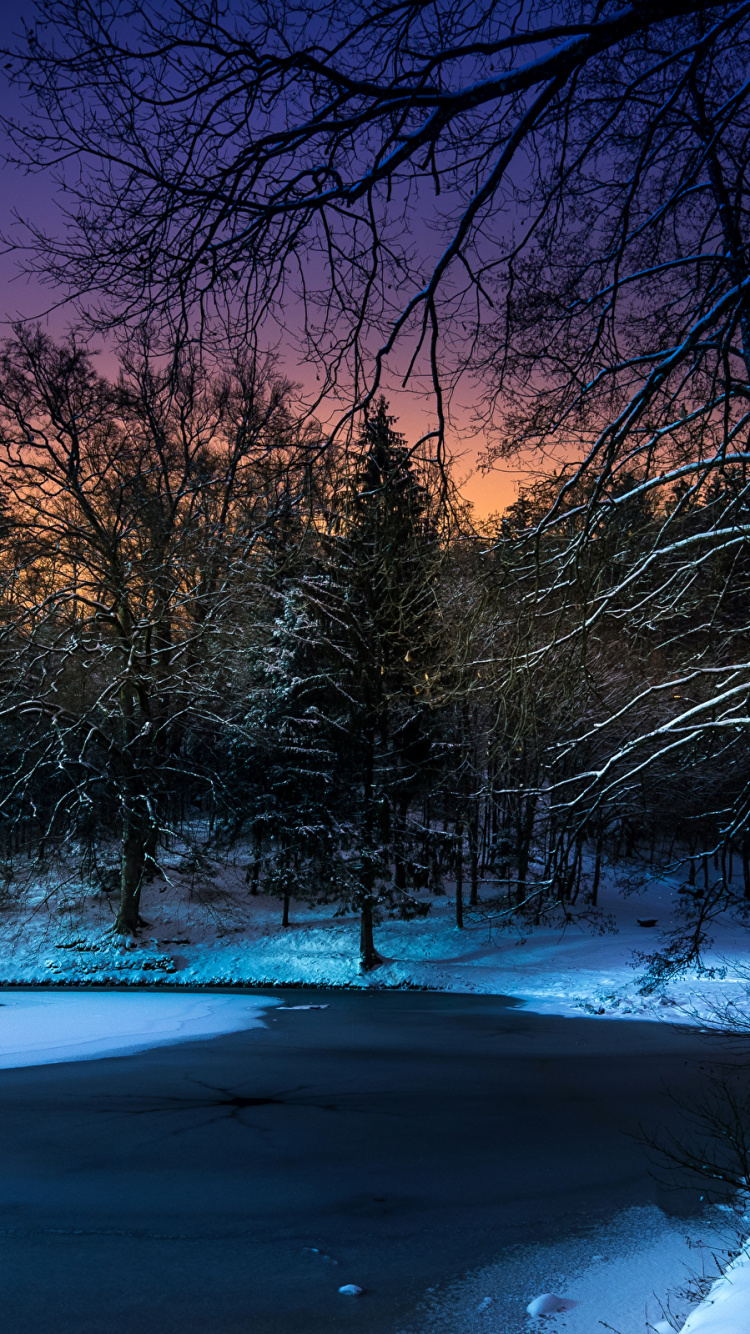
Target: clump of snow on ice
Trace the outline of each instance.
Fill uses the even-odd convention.
[[[527,1305],[527,1313],[532,1316],[537,1316],[555,1314],[573,1309],[578,1304],[575,1300],[557,1295],[547,1293],[534,1299]]]
[[[341,1286],[338,1290],[339,1294],[350,1296],[358,1296],[362,1295],[364,1290],[359,1286],[355,1284],[346,1284]]]

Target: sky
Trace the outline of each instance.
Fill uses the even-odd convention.
[[[20,273],[20,255],[0,249],[0,332],[19,319],[40,320],[53,336],[63,336],[75,316],[71,307],[61,304],[57,293]],[[462,493],[474,506],[479,518],[503,509],[516,498],[524,473],[510,463],[498,466],[489,473],[480,472],[476,462],[484,447],[484,440],[463,430],[447,442],[449,451],[454,457],[454,473]],[[59,224],[54,184],[49,174],[27,175],[0,161],[0,235],[21,235],[13,216],[19,214],[52,232]],[[398,420],[398,428],[410,443],[423,435],[431,404],[412,392],[401,393],[391,388],[387,393],[392,411]],[[22,17],[29,17],[30,5],[19,0],[2,0],[0,7],[0,48],[12,46],[14,37],[20,30]],[[4,113],[22,114],[20,101],[0,79],[0,107]],[[113,350],[101,347],[97,362],[104,373],[112,373],[117,365]],[[290,364],[281,366],[284,372],[293,382],[301,379],[298,368]]]

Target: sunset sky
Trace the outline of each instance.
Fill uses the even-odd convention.
[[[517,497],[519,483],[526,474],[511,462],[497,465],[489,474],[478,471],[477,460],[484,447],[484,437],[468,432],[469,410],[467,406],[455,414],[460,430],[449,437],[448,448],[455,461],[455,475],[464,496],[472,502],[479,517],[504,508]],[[66,332],[74,318],[74,312],[55,292],[20,272],[21,255],[5,252],[0,254],[0,319],[5,328],[18,319],[40,319],[53,335],[59,336]],[[48,173],[31,176],[6,165],[0,167],[0,234],[21,237],[21,230],[14,221],[14,213],[29,218],[53,232],[60,223],[54,184]],[[400,430],[411,443],[432,426],[430,400],[413,391],[404,392],[392,385],[387,387],[386,393]],[[19,0],[4,0],[0,17],[0,46],[10,48],[30,7]],[[0,87],[0,107],[16,115],[23,114],[20,102],[4,81]],[[305,387],[305,375],[293,354],[286,360],[281,350],[282,367],[289,378]],[[102,346],[99,351],[99,363],[104,373],[115,369],[115,359],[112,350]]]

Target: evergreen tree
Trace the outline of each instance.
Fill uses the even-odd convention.
[[[273,856],[269,883],[281,889],[292,883],[308,897],[316,891],[359,911],[361,922],[360,962],[365,969],[379,962],[373,943],[373,919],[382,909],[408,916],[425,910],[411,892],[415,875],[409,854],[416,845],[408,819],[410,803],[430,769],[434,727],[430,677],[438,657],[439,621],[434,584],[441,556],[435,502],[381,398],[345,464],[307,571],[289,581],[265,668],[266,686],[257,693],[264,722],[258,733],[274,740],[267,778],[282,839]]]

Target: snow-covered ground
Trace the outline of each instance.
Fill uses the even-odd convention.
[[[138,991],[74,992],[11,991],[5,992],[0,1003],[0,1069],[67,1061],[78,1061],[113,1055],[122,1055],[165,1044],[204,1038],[260,1026],[264,1011],[281,1002],[273,998],[220,994],[203,995]]]
[[[0,910],[0,986],[71,985],[165,988],[215,988],[280,985],[372,988],[411,987],[514,996],[535,1012],[695,1022],[717,1003],[744,999],[750,978],[750,930],[736,924],[718,926],[705,963],[718,969],[720,976],[687,975],[652,995],[643,993],[636,954],[654,950],[663,932],[674,926],[677,883],[650,877],[646,869],[611,871],[604,877],[598,913],[582,913],[566,926],[560,921],[525,933],[507,920],[485,920],[486,909],[467,913],[465,930],[456,930],[451,897],[433,899],[428,917],[411,922],[385,920],[376,927],[376,943],[384,962],[367,976],[358,971],[359,923],[354,916],[337,917],[333,908],[292,904],[290,928],[281,928],[278,900],[250,896],[237,869],[217,866],[200,876],[170,872],[170,886],[148,885],[142,910],[149,921],[137,943],[112,936],[113,903],[103,896],[71,887],[52,893],[49,883],[26,897],[20,907]],[[639,926],[638,919],[656,919],[656,927]]]

